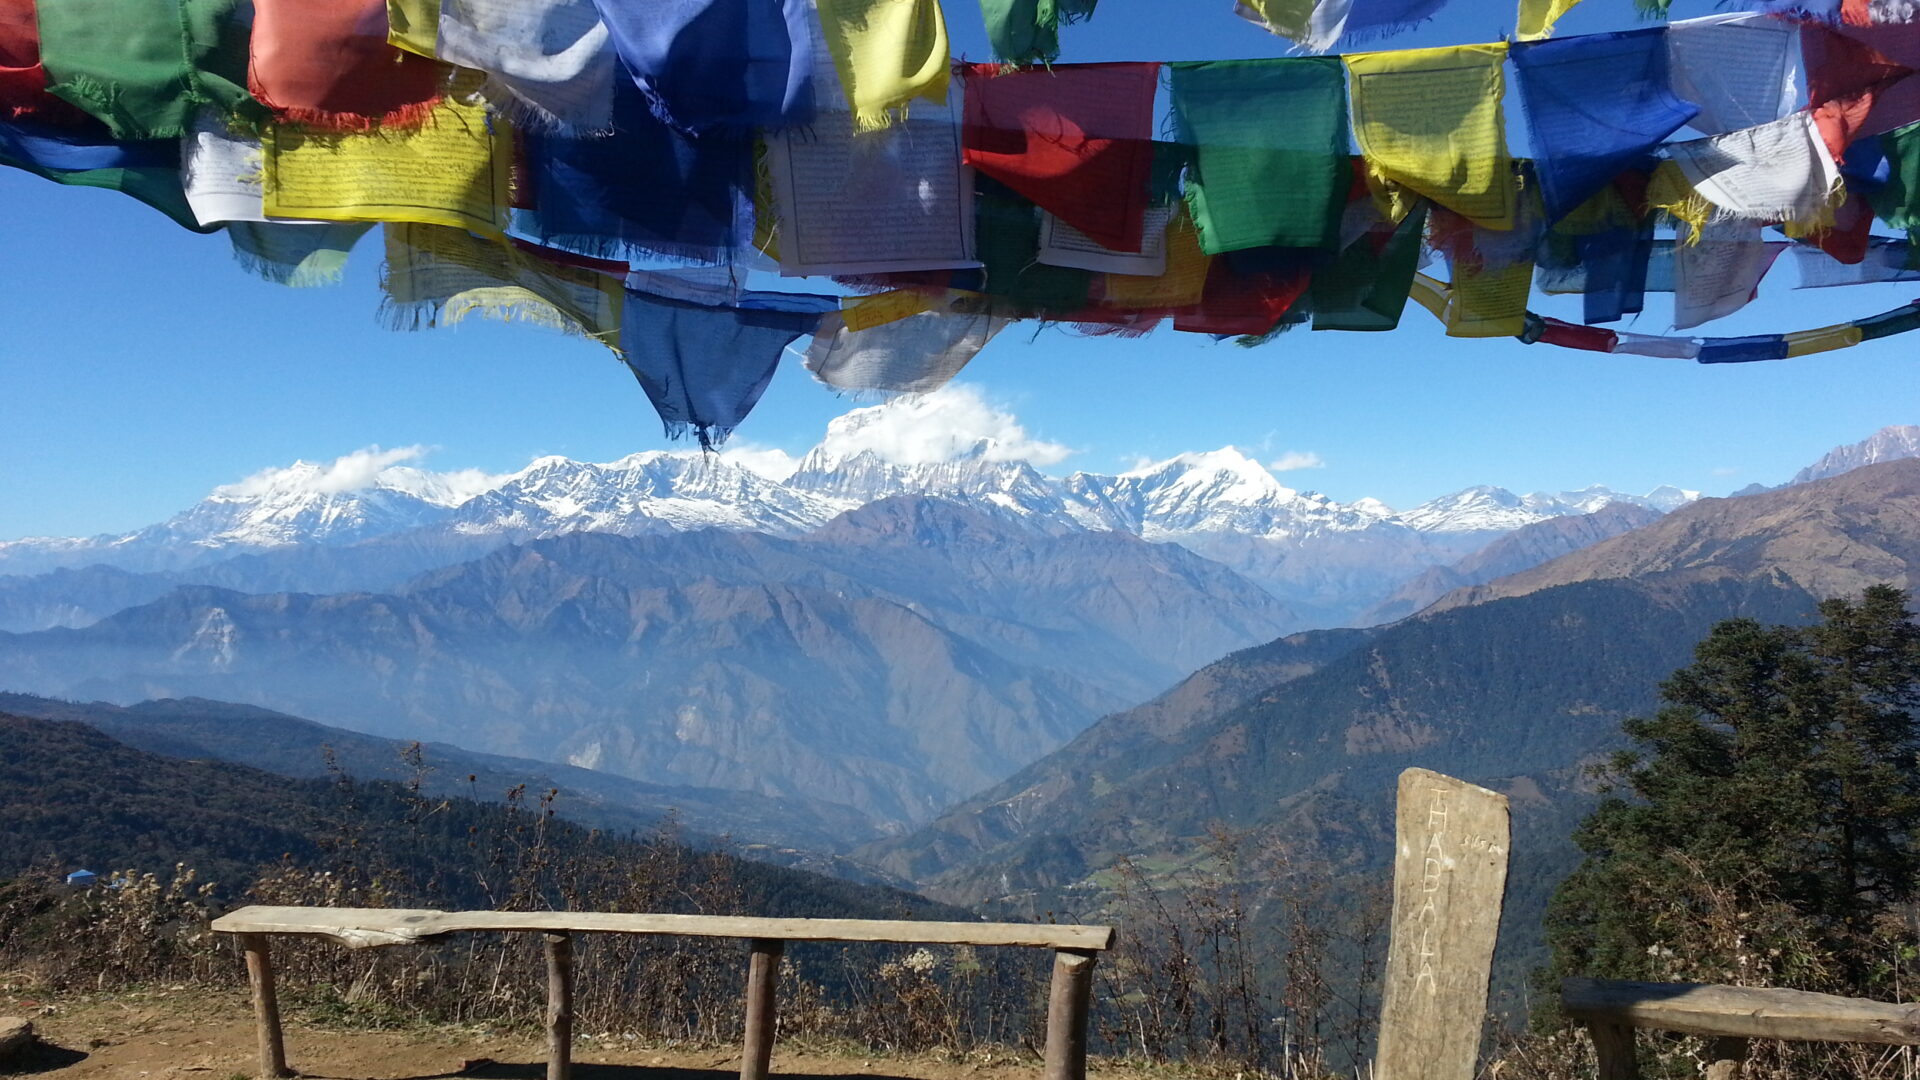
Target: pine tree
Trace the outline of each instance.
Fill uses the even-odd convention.
[[[1863,996],[1889,994],[1896,970],[1912,960],[1914,934],[1899,917],[1920,884],[1920,637],[1902,590],[1876,585],[1856,600],[1836,599],[1820,604],[1821,623],[1808,627],[1764,626],[1745,618],[1722,622],[1695,648],[1695,661],[1662,684],[1663,709],[1622,725],[1637,746],[1615,756],[1604,771],[1613,793],[1576,832],[1586,860],[1559,889],[1549,910],[1547,932],[1554,955],[1552,974],[1777,985]]]

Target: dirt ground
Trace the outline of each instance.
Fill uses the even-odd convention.
[[[254,1024],[245,997],[182,989],[71,1000],[41,1001],[0,998],[0,1015],[22,1015],[33,1021],[44,1043],[33,1058],[15,1065],[15,1073],[55,1080],[102,1078],[152,1078],[156,1080],[238,1080],[254,1077],[258,1062]],[[425,1027],[401,1031],[368,1031],[317,1027],[291,1015],[285,1025],[288,1063],[300,1076],[328,1080],[432,1080],[438,1078],[537,1080],[545,1076],[544,1041],[536,1034]],[[1029,1054],[995,1060],[990,1054],[963,1061],[921,1056],[864,1056],[775,1047],[773,1070],[778,1074],[822,1080],[876,1076],[904,1080],[1035,1080],[1041,1073],[1040,1062]],[[736,1080],[740,1061],[737,1050],[641,1047],[586,1037],[576,1041],[574,1076],[581,1080]],[[1133,1069],[1098,1069],[1107,1080],[1141,1080]]]

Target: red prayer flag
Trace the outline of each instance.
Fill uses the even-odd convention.
[[[1154,63],[1057,65],[1004,72],[998,65],[976,64],[964,66],[964,161],[1113,251],[1140,252],[1153,158],[1152,124],[1159,65]]]
[[[386,0],[256,0],[248,89],[280,119],[329,130],[366,130],[384,123],[416,124],[424,120],[444,90],[453,70],[448,66],[388,45]]]
[[[1618,339],[1614,331],[1603,327],[1595,327],[1569,323],[1558,319],[1546,318],[1537,342],[1573,349],[1601,352],[1611,352]]]
[[[1838,159],[1856,138],[1877,134],[1920,120],[1920,43],[1920,24],[1867,27],[1832,27],[1812,21],[1801,26],[1803,60],[1808,76],[1808,102],[1828,150]]]
[[[66,127],[86,126],[92,121],[84,112],[71,104],[48,93],[45,72],[40,59],[37,17],[34,0],[0,0],[0,119],[56,125]]]
[[[1283,271],[1240,272],[1235,270],[1229,257],[1217,257],[1212,262],[1200,306],[1175,313],[1175,330],[1213,335],[1262,336],[1273,330],[1304,293],[1310,283],[1311,273],[1305,268]]]

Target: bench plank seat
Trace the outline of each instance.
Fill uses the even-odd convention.
[[[1647,983],[1570,977],[1562,983],[1563,1008],[1571,1017],[1592,1022],[1724,1037],[1920,1045],[1920,1006],[1880,1002],[1786,989],[1674,983]]]
[[[214,931],[241,934],[288,934],[326,937],[352,948],[404,945],[443,934],[477,931],[610,932],[776,940],[998,946],[1027,946],[1099,952],[1111,948],[1114,930],[1107,926],[724,916],[582,912],[443,911],[427,909],[378,909],[247,906],[213,921]]]

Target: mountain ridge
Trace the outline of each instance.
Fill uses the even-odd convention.
[[[1555,874],[1570,864],[1569,831],[1591,801],[1580,766],[1623,744],[1618,721],[1654,707],[1657,687],[1717,620],[1740,615],[1771,622],[1806,622],[1820,599],[1882,581],[1909,586],[1920,573],[1920,459],[1887,461],[1763,495],[1701,501],[1532,569],[1457,593],[1409,618],[1360,631],[1312,631],[1232,654],[1145,705],[1103,718],[1062,748],[905,835],[872,842],[856,854],[943,897],[1028,911],[1091,902],[1102,869],[1121,855],[1152,860],[1186,849],[1215,821],[1336,865],[1379,857],[1372,843],[1389,834],[1392,777],[1415,764],[1516,793],[1516,827],[1533,837],[1532,862],[1515,870],[1528,884],[1511,907],[1535,921]]]
[[[193,696],[256,705],[376,734],[446,741],[482,751],[553,760],[656,782],[810,798],[853,808],[887,829],[921,819],[1057,745],[1100,714],[1152,695],[1214,657],[1300,625],[1269,592],[1182,548],[1113,532],[1038,532],[1018,518],[906,495],[847,512],[829,528],[798,538],[714,530],[629,537],[582,532],[501,548],[476,560],[425,573],[391,593],[255,594],[191,584],[82,628],[0,635],[0,683],[25,692],[116,701]]]
[[[1520,495],[1486,485],[1439,497],[1403,513],[1369,498],[1347,503],[1287,486],[1258,461],[1235,447],[1185,453],[1115,474],[1080,471],[1051,476],[993,437],[978,438],[938,460],[893,460],[868,444],[872,429],[889,419],[886,405],[836,417],[822,442],[781,475],[755,470],[745,458],[650,450],[602,464],[545,456],[512,473],[488,476],[471,469],[439,474],[392,462],[406,453],[372,450],[329,465],[301,462],[228,485],[166,521],[124,534],[0,541],[0,628],[25,629],[81,624],[110,612],[20,583],[21,577],[102,565],[125,573],[162,575],[145,592],[168,582],[246,585],[256,591],[322,591],[389,587],[412,573],[465,561],[497,547],[581,531],[644,535],[718,529],[797,537],[824,526],[842,512],[898,495],[934,496],[1030,522],[1044,531],[1118,531],[1181,544],[1263,585],[1316,624],[1339,626],[1387,597],[1401,582],[1427,568],[1456,561],[1501,533],[1528,523],[1590,512],[1613,500],[1665,510],[1695,494],[1663,487],[1641,497],[1600,488]]]

